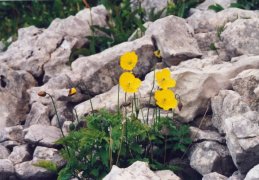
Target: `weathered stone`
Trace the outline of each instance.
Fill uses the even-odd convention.
[[[28,73],[24,71],[16,71],[7,66],[2,63],[1,62],[0,69],[0,95],[1,99],[0,104],[0,115],[1,119],[0,124],[0,130],[5,127],[8,126],[12,126],[20,124],[20,122],[25,120],[26,118],[26,113],[28,112],[29,108],[29,97],[26,91],[29,88],[36,85],[36,82],[32,76]]]
[[[257,37],[259,36],[259,19],[257,18],[254,18],[250,19],[238,19],[232,23],[226,26],[225,30],[221,33],[221,38],[223,42],[223,48],[227,53],[227,57],[229,58],[242,55],[247,54],[259,55],[259,46],[258,48],[259,41]]]
[[[0,142],[9,141],[16,141],[20,142],[23,141],[24,135],[23,131],[23,127],[21,126],[13,126],[11,127],[7,127],[1,130],[0,133]]]
[[[13,147],[21,145],[21,142],[13,141],[3,141],[5,142],[1,142],[0,144],[7,148],[8,149],[12,149]]]
[[[45,106],[38,102],[35,102],[34,104],[33,102],[30,112],[27,117],[26,120],[25,126],[27,127],[31,125],[35,124],[50,125],[49,112],[49,108],[46,106]]]
[[[220,133],[224,133],[222,122],[229,117],[230,117],[234,116],[238,114],[242,114],[250,111],[250,109],[248,105],[242,101],[240,95],[237,93],[233,91],[227,90],[221,90],[218,95],[212,98],[211,107],[212,105],[213,115],[213,119],[212,121],[214,126],[218,129]]]
[[[57,168],[60,168],[64,166],[66,162],[65,161],[59,153],[57,149],[52,148],[48,148],[40,146],[37,146],[35,150],[33,155],[33,159],[32,161],[36,163],[37,162],[40,160],[45,160],[50,161],[56,164]]]
[[[230,175],[234,172],[235,168],[230,155],[228,151],[227,147],[224,146],[218,143],[209,141],[205,141],[194,145],[191,150],[190,154],[189,155],[190,163],[191,167],[198,171],[200,174],[205,175],[212,172],[217,172],[224,175]]]
[[[259,164],[255,166],[247,173],[247,174],[244,180],[255,180],[259,179]]]
[[[213,121],[214,125],[218,128],[219,131],[225,134],[227,145],[233,160],[236,166],[242,174],[247,172],[249,170],[255,165],[259,163],[259,158],[258,154],[259,150],[259,134],[258,129],[259,117],[259,113],[251,110],[249,106],[244,102],[242,101],[241,96],[237,93],[233,91],[225,90],[221,90],[218,96],[217,96],[212,99]]]
[[[246,56],[238,58],[235,62],[217,62],[214,58],[202,59],[193,59],[182,63],[178,66],[171,66],[172,77],[178,81],[174,92],[180,96],[183,106],[182,110],[180,112],[177,108],[175,112],[180,120],[184,122],[189,122],[199,115],[203,115],[209,107],[211,98],[218,94],[221,89],[227,89],[231,87],[230,79],[236,76],[236,75],[244,70],[251,68],[258,68],[259,64],[258,57],[244,57]],[[118,102],[117,98],[118,94],[118,87],[115,86],[110,90],[93,98],[92,99],[93,108],[96,110],[103,108],[110,110],[116,110]],[[140,99],[142,105],[148,104],[153,82],[154,72],[151,72],[146,75],[145,79],[142,84],[137,95]],[[90,101],[88,100],[76,106],[75,108],[78,112],[79,116],[82,116],[91,112],[91,108]],[[119,102],[121,106],[124,102],[125,103],[123,90],[120,90],[119,95]],[[133,95],[129,94],[128,97],[127,103],[130,103]],[[157,89],[156,83],[154,89]],[[153,99],[150,103],[154,103]]]
[[[10,154],[8,149],[1,145],[0,146],[0,159],[7,159],[9,155]]]
[[[28,128],[23,131],[25,131],[25,135],[24,140],[29,143],[34,144],[50,147],[56,146],[55,143],[59,138],[61,138],[61,130],[53,126],[37,125],[33,125]]]
[[[215,141],[220,143],[224,143],[225,142],[224,138],[220,136],[221,135],[214,131],[205,130],[201,130],[198,128],[194,127],[191,127],[189,128],[190,132],[190,136],[192,140],[192,142],[204,141],[206,140],[211,141]]]
[[[232,88],[233,86],[234,91],[238,92],[242,97],[242,100],[248,104],[251,109],[259,112],[259,96],[256,95],[256,88],[259,88],[259,69],[250,69],[242,72],[237,76],[231,80]]]
[[[217,32],[215,31],[211,31],[213,32],[199,33],[195,34],[194,37],[196,39],[200,49],[201,49],[202,52],[203,50],[203,54],[204,56],[204,51],[206,51],[215,50],[212,47],[212,45],[216,46],[216,41],[217,43],[219,40],[218,36],[217,38]],[[216,48],[218,47],[214,47]]]
[[[210,173],[203,176],[202,180],[227,180],[228,178],[227,177],[220,174],[216,172],[212,172],[214,173]]]
[[[15,164],[16,164],[24,162],[24,161],[28,161],[30,158],[31,157],[28,149],[28,145],[22,145],[20,146],[15,146],[13,149],[12,153],[9,155],[8,159],[12,161],[14,165]]]
[[[0,56],[0,62],[5,62],[11,67],[15,69],[20,69],[25,70],[29,72],[35,77],[41,77],[44,73],[45,70],[47,75],[43,78],[46,81],[62,72],[66,72],[68,68],[65,64],[69,61],[69,56],[71,52],[72,48],[82,46],[86,41],[85,39],[82,44],[82,40],[87,36],[93,35],[90,26],[93,25],[97,25],[101,27],[107,26],[106,21],[107,12],[104,6],[97,6],[90,9],[85,9],[79,12],[75,16],[71,16],[65,19],[55,19],[51,24],[48,29],[40,29],[33,26],[26,28],[19,29],[18,34],[18,40],[13,43],[9,46],[7,51]],[[56,72],[51,69],[59,69]],[[46,65],[46,71],[44,68],[45,63]],[[100,33],[96,32],[97,36]]]
[[[50,180],[54,180],[56,176],[54,172],[48,171],[47,169],[40,167],[35,166],[33,162],[31,161],[28,161],[15,165],[15,172],[18,178],[22,179],[23,180],[31,180],[35,179],[40,180],[46,180],[46,179]]]
[[[109,90],[118,83],[119,76],[123,72],[119,65],[119,60],[121,55],[128,51],[135,51],[139,58],[137,65],[133,70],[135,74],[139,77],[144,75],[150,71],[153,66],[156,62],[156,59],[153,53],[154,50],[152,42],[150,37],[144,36],[143,38],[133,41],[120,44],[106,50],[98,54],[86,57],[79,58],[72,63],[72,67],[73,73],[71,79],[78,83],[83,93],[93,95],[100,94]]]
[[[196,11],[193,15],[188,18],[187,19],[188,24],[190,24],[193,28],[195,32],[195,33],[206,32],[215,31],[220,27],[224,26],[225,24],[229,22],[233,22],[239,19],[258,18],[259,14],[259,13],[255,11],[251,11],[234,8],[230,8],[224,10],[217,13],[213,11],[209,10],[203,11]]]
[[[145,33],[146,36],[150,36],[154,39],[157,46],[161,53],[162,59],[168,66],[175,65],[179,64],[180,62],[185,60],[194,58],[199,57],[202,55],[198,46],[196,39],[193,38],[193,29],[186,23],[184,19],[174,16],[170,16],[163,18],[156,21],[149,26]]]
[[[0,159],[0,176],[1,180],[10,180],[8,179],[12,176],[14,176],[14,169],[13,165],[11,161],[7,159]]]
[[[112,168],[112,169],[109,174],[105,176],[103,180],[119,180],[123,179],[132,180],[136,179],[143,180],[152,180],[169,179],[170,176],[173,178],[169,180],[180,180],[180,178],[176,176],[173,172],[169,171],[162,171],[157,173],[157,174],[153,172],[149,169],[148,164],[144,162],[137,161],[127,168],[120,168],[114,165]]]

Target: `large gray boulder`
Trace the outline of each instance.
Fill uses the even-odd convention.
[[[38,125],[33,125],[28,128],[24,130],[25,134],[24,140],[28,143],[31,144],[41,145],[47,147],[53,147],[57,146],[55,143],[56,141],[62,137],[62,135],[60,129],[56,127],[52,126],[41,125],[37,124]]]
[[[210,141],[204,141],[193,146],[189,155],[190,163],[191,167],[199,172],[200,174],[205,175],[212,172],[217,172],[224,175],[228,176],[232,174],[234,172],[235,168],[229,152],[228,151],[227,147],[220,144],[216,142]]]
[[[188,25],[184,19],[174,16],[169,16],[164,18],[163,18],[156,21],[149,26],[145,33],[146,36],[152,36],[152,37],[161,53],[163,59],[162,61],[169,66],[178,64],[182,61],[194,58],[201,57],[201,52],[199,48],[196,40],[193,36],[194,32],[192,28]]]
[[[204,11],[208,10],[209,6],[218,4],[224,8],[224,9],[228,8],[231,4],[231,3],[235,3],[237,1],[235,0],[205,0],[205,1],[189,11],[191,11],[191,15],[192,14],[198,11]]]
[[[228,58],[229,58],[246,54],[250,54],[257,55],[259,54],[259,46],[258,48],[259,41],[257,37],[259,36],[259,18],[246,19],[250,16],[245,19],[238,19],[226,26],[224,31],[222,32],[221,37],[221,38],[223,42],[223,46],[224,52],[225,50]]]
[[[17,126],[7,127],[1,130],[0,131],[0,142],[11,141],[13,141],[22,142],[24,137],[23,128],[20,124],[19,126]]]

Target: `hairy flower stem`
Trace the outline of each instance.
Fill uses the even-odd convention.
[[[119,117],[120,114],[120,108],[119,99],[120,95],[119,97],[120,87],[118,83],[118,94],[117,99],[118,97],[117,104],[118,104],[117,107],[117,113]]]
[[[136,118],[138,118],[139,111],[137,107],[136,96],[135,92],[134,94],[134,96],[133,100],[135,107]]]
[[[121,150],[123,142],[123,138],[124,130],[125,126],[124,128],[124,124],[122,124],[122,128],[121,137],[120,145],[117,157],[116,164],[117,166],[119,159]]]
[[[164,154],[164,166],[166,162],[167,151],[166,149],[167,147],[167,134],[165,137],[165,141]]]
[[[127,125],[128,127],[127,113],[127,107],[125,107],[125,120],[126,120],[125,124],[126,130],[125,131],[126,141],[125,146],[126,150],[126,154],[128,154],[128,131],[127,133],[128,129]],[[127,93],[125,93],[125,103],[126,105],[127,97]]]
[[[112,143],[113,145],[112,136],[112,127],[110,127],[109,138],[109,156],[110,170],[112,167],[113,162],[112,151]]]
[[[148,105],[147,113],[147,117],[146,122],[148,126],[149,116],[149,110],[150,108],[149,107],[151,103],[152,93],[154,89],[155,85],[155,71],[156,67],[155,65],[154,71],[153,80],[152,87],[150,93]]]
[[[61,130],[61,133],[63,137],[64,139],[65,137],[62,127],[60,119],[58,115],[56,106],[53,98],[52,95],[51,95],[48,93],[46,93],[51,99],[55,112],[55,113],[57,117],[58,122],[60,130]],[[65,147],[70,158],[70,153],[68,147],[64,144]]]
[[[75,116],[78,123],[79,125],[79,119],[76,109],[74,109],[75,113]]]

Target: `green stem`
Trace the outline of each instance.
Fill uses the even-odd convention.
[[[166,155],[167,151],[166,152],[167,144],[167,136],[165,137],[165,141],[164,154],[164,164],[165,166],[166,159],[167,153]]]
[[[127,152],[128,148],[128,131],[127,133],[128,129],[127,125],[128,127],[127,113],[127,107],[125,107],[125,120],[126,120],[125,124],[126,130],[125,129],[126,142],[125,146],[126,150],[126,154],[128,154],[128,150]],[[127,93],[125,93],[125,103],[126,105],[127,97]]]
[[[147,117],[146,122],[148,125],[149,117],[149,110],[150,108],[149,107],[151,103],[152,93],[155,86],[155,71],[156,67],[155,66],[154,72],[153,81],[151,90],[149,98],[148,106],[147,113]]]
[[[76,117],[76,119],[79,125],[79,119],[76,109],[74,109]]]
[[[118,117],[120,114],[120,110],[119,97],[120,87],[118,83],[118,102],[117,100],[118,105],[117,109]]]
[[[136,94],[134,92],[134,99],[133,97],[135,108],[136,118],[138,118],[139,111],[138,111],[136,99]]]
[[[58,115],[57,110],[53,97],[48,93],[46,93],[51,99],[55,112],[55,114],[56,114],[59,126],[60,129],[63,137],[64,139],[65,137],[62,127],[60,119]],[[67,151],[69,157],[70,157],[70,153],[68,148],[66,144],[64,142],[64,145]]]

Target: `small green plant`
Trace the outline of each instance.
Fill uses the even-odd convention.
[[[219,12],[225,9],[219,4],[213,4],[215,5],[210,5],[208,8],[208,9],[213,10],[216,12]]]
[[[223,25],[218,27],[217,30],[216,35],[219,40],[221,40],[221,35],[224,30],[225,30],[225,24]]]
[[[87,128],[83,128],[78,131],[73,131],[67,136],[59,140],[57,144],[64,144],[69,147],[69,155],[65,149],[61,151],[67,161],[67,165],[59,173],[59,179],[61,180],[69,179],[73,177],[78,177],[79,172],[82,172],[82,177],[87,178],[100,179],[108,173],[113,165],[115,164],[120,167],[126,167],[137,160],[148,161],[153,170],[163,169],[165,168],[175,170],[175,166],[169,165],[168,161],[175,153],[184,152],[187,148],[191,141],[189,137],[189,133],[188,126],[185,125],[177,127],[170,118],[160,118],[153,126],[148,126],[133,116],[128,118],[127,123],[127,140],[126,137],[126,129],[125,122],[120,114],[116,113],[110,113],[104,110],[102,110],[94,115],[86,116]]]
[[[56,164],[51,161],[47,160],[38,160],[37,162],[33,164],[35,166],[44,168],[55,173],[59,172],[57,171],[57,167]]]

